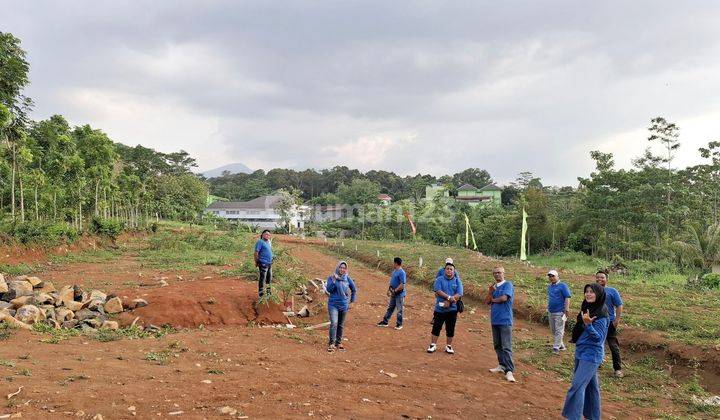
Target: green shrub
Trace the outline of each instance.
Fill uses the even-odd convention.
[[[709,289],[720,289],[720,273],[707,273],[701,277],[700,282],[701,287]]]
[[[0,226],[0,231],[17,241],[23,244],[35,244],[51,246],[58,245],[64,243],[72,243],[78,238],[79,232],[73,227],[66,223],[53,223],[45,221],[28,221],[26,222],[11,222]]]
[[[108,237],[115,241],[125,228],[125,222],[118,219],[110,218],[106,219],[102,218],[95,216],[97,217],[93,217],[90,228],[91,232],[95,233],[99,235]]]

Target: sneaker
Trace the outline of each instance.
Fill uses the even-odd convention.
[[[624,377],[624,373],[620,370],[616,370],[614,373],[614,376],[617,378],[622,378]]]
[[[554,355],[559,355],[560,349],[558,348],[553,348],[552,352],[553,352]]]
[[[377,326],[380,327],[388,327],[388,323],[383,321],[381,321],[377,323]]]
[[[510,371],[508,371],[505,375],[507,381],[512,382],[516,382],[516,381],[512,372]]]
[[[559,349],[561,351],[565,351],[567,350],[566,346],[562,345]]]
[[[337,350],[343,351],[347,350],[346,349],[342,343],[338,343],[340,344],[336,344],[336,346],[334,346],[338,349]]]
[[[446,353],[450,354],[454,354],[455,352],[451,345],[446,345],[445,350]]]
[[[398,330],[402,330],[403,328],[403,326],[402,325],[398,325],[393,329]]]
[[[335,352],[336,348],[334,344],[330,344],[328,347],[327,352],[331,353]]]
[[[498,366],[496,367],[488,370],[492,373],[504,373],[504,369],[500,366]]]
[[[427,349],[427,352],[430,353],[434,353],[436,351],[436,347],[437,347],[435,343],[431,343]]]

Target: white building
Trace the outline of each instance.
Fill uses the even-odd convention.
[[[347,205],[326,205],[322,206],[314,206],[313,211],[312,217],[315,222],[323,222],[334,221],[348,217],[349,215],[352,216],[352,208]]]
[[[218,217],[252,226],[261,229],[275,229],[280,227],[281,219],[281,215],[277,212],[276,208],[283,198],[279,195],[264,196],[245,202],[225,202],[217,201],[209,205],[204,212],[213,214]],[[307,211],[306,206],[293,206],[290,212],[290,220],[291,230],[303,229]]]

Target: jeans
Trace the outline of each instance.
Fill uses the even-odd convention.
[[[435,311],[433,318],[433,325],[431,334],[436,337],[439,336],[442,329],[443,324],[445,324],[446,337],[450,338],[454,337],[455,328],[457,319],[458,313],[457,311],[445,312],[439,312]]]
[[[272,281],[272,264],[266,265],[260,264],[259,269],[258,288],[258,292],[259,298],[263,297],[266,290],[268,294],[271,294],[270,285]]]
[[[563,340],[565,329],[565,325],[566,321],[563,320],[564,312],[559,312],[557,313],[549,313],[548,315],[550,327],[554,339],[553,346],[554,350],[560,349],[565,347]]]
[[[570,420],[582,420],[583,416],[587,419],[592,420],[599,420],[601,417],[601,403],[599,382],[597,372],[600,365],[601,364],[575,359],[574,373],[571,386],[567,394],[562,412],[562,416]]]
[[[492,325],[493,344],[498,358],[499,366],[502,367],[505,373],[514,371],[514,364],[512,358],[512,326],[506,326]]]
[[[333,344],[338,345],[342,342],[345,319],[348,311],[346,310],[343,311],[329,305],[328,310],[330,323],[329,332],[329,345]]]
[[[608,331],[606,340],[610,349],[612,357],[613,367],[614,370],[621,370],[621,360],[619,344],[617,337],[617,331],[615,327],[611,321],[608,328]]]
[[[397,321],[396,326],[403,326],[403,313],[405,296],[394,295],[390,297],[388,307],[385,315],[382,321],[386,324],[388,323],[394,311],[397,307]]]

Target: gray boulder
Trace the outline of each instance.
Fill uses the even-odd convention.
[[[76,327],[79,323],[80,322],[76,319],[72,319],[61,323],[61,326],[64,328],[71,329]]]
[[[8,292],[5,293],[2,300],[9,301],[18,297],[25,296],[30,296],[33,294],[33,290],[32,285],[28,282],[24,280],[13,280],[8,283]]]
[[[33,305],[24,305],[18,309],[15,315],[15,319],[24,323],[29,324],[33,324],[42,320],[43,319],[42,314],[39,308]]]

